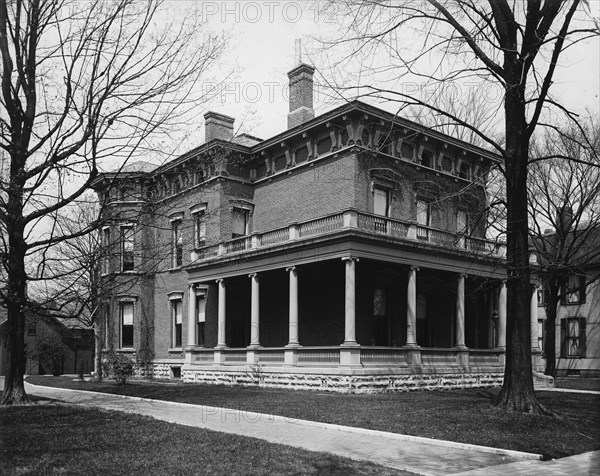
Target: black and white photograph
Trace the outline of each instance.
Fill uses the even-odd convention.
[[[600,474],[600,0],[0,0],[0,475],[226,475],[583,476]]]

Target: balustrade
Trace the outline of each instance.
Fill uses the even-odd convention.
[[[479,254],[506,258],[506,248],[504,244],[467,236],[462,237],[454,233],[421,225],[416,225],[384,217],[350,210],[344,213],[340,213],[266,232],[238,238],[196,250],[195,255],[197,260],[205,260],[228,254],[239,253],[259,248],[263,248],[346,229],[356,230],[398,239],[425,241],[435,245],[458,250],[467,250]]]

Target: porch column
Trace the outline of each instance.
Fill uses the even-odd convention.
[[[225,335],[226,335],[226,285],[224,279],[217,279],[218,291],[218,340],[217,347],[222,348],[227,347]]]
[[[196,307],[196,303],[195,284],[189,284],[188,289],[188,347],[195,347],[197,342],[196,337],[196,328],[197,330],[196,318],[197,312]]]
[[[506,280],[502,280],[500,289],[499,293],[498,312],[498,340],[497,344],[498,348],[502,349],[506,349],[506,331],[507,309],[507,293]]]
[[[249,275],[251,282],[251,321],[250,338],[251,336],[250,346],[260,346],[259,325],[259,278],[258,274],[254,273]]]
[[[491,291],[487,291],[487,307],[488,329],[488,349],[495,349],[495,325],[496,321],[495,317],[497,317],[495,314],[495,293]]]
[[[456,311],[456,331],[455,339],[456,337],[455,347],[466,349],[465,340],[465,304],[464,300],[465,284],[465,274],[460,274],[457,280]]]
[[[416,274],[419,268],[411,265],[408,275],[407,296],[407,331],[406,346],[417,347],[416,336],[416,314],[417,310],[416,305],[417,301],[416,284],[417,275]]]
[[[299,346],[298,333],[298,272],[297,267],[294,266],[286,268],[289,274],[289,339],[288,346]]]
[[[356,324],[355,321],[356,284],[356,264],[359,260],[358,258],[350,257],[346,257],[341,259],[345,262],[345,337],[343,345],[357,345],[355,333]]]
[[[538,304],[537,299],[538,285],[534,284],[532,286],[532,294],[530,302],[530,316],[531,338],[531,347],[532,351],[540,351],[538,341]]]

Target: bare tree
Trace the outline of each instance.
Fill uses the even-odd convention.
[[[582,124],[581,129],[570,126],[565,131],[553,130],[537,140],[533,148],[536,159],[530,166],[529,193],[532,235],[531,242],[537,255],[543,286],[544,303],[546,314],[546,336],[544,347],[547,375],[556,376],[556,358],[555,337],[558,306],[563,301],[567,301],[572,293],[581,294],[589,284],[598,279],[598,275],[589,274],[588,265],[598,262],[600,258],[600,125],[591,115],[587,122]],[[579,277],[568,283],[571,276]]]
[[[1,69],[0,148],[5,164],[0,184],[0,218],[7,284],[0,297],[8,309],[9,348],[9,368],[1,404],[21,403],[27,400],[23,384],[24,362],[23,354],[24,318],[28,305],[27,286],[52,274],[44,264],[50,249],[62,241],[86,234],[92,227],[85,223],[76,231],[62,230],[57,219],[65,208],[84,194],[101,169],[109,164],[121,166],[136,153],[149,153],[155,134],[166,133],[189,120],[189,111],[204,99],[200,81],[219,57],[226,44],[224,37],[211,35],[192,13],[178,22],[162,6],[160,0],[71,1],[67,0],[0,0],[0,43]]]
[[[491,0],[486,3],[474,0],[393,2],[377,0],[341,0],[332,2],[333,8],[344,10],[349,24],[341,38],[338,36],[327,45],[336,50],[333,73],[344,71],[344,87],[355,93],[357,86],[349,83],[354,62],[359,63],[360,75],[371,74],[377,83],[362,88],[364,95],[399,103],[399,113],[407,107],[418,106],[444,116],[456,126],[471,131],[502,157],[506,191],[506,225],[508,269],[507,355],[503,386],[496,403],[506,411],[543,412],[534,394],[531,362],[529,304],[531,294],[528,243],[527,181],[531,138],[538,127],[546,127],[549,108],[565,116],[569,120],[576,121],[576,115],[550,94],[556,68],[565,50],[590,37],[598,35],[599,27],[585,12],[585,1],[525,0],[521,1]],[[424,94],[450,81],[460,88],[472,81],[483,82],[502,91],[499,112],[503,117],[503,142],[495,140],[490,132],[479,128],[436,101],[437,94]],[[416,90],[405,86],[419,82],[425,86]]]

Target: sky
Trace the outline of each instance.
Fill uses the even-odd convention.
[[[327,76],[327,64],[318,64],[319,56],[316,52],[321,44],[313,38],[338,34],[342,26],[341,12],[337,9],[327,9],[325,2],[309,0],[287,1],[208,1],[195,3],[199,13],[213,31],[227,31],[232,36],[229,51],[224,60],[227,65],[238,65],[238,78],[229,86],[220,88],[215,100],[206,105],[206,109],[226,114],[236,118],[236,126],[240,132],[246,132],[262,138],[268,138],[286,129],[288,109],[287,96],[287,72],[296,64],[295,41],[301,38],[303,61],[314,65],[317,69]],[[553,93],[571,107],[579,111],[588,108],[598,112],[600,107],[600,38],[586,43],[585,47],[577,47],[565,52],[555,76]],[[315,111],[317,115],[332,107],[323,95],[316,93],[315,98]],[[590,0],[590,7],[594,16],[600,19],[600,0]],[[189,2],[172,1],[173,11],[179,13],[189,6]],[[204,125],[198,123],[197,128],[200,134]]]

